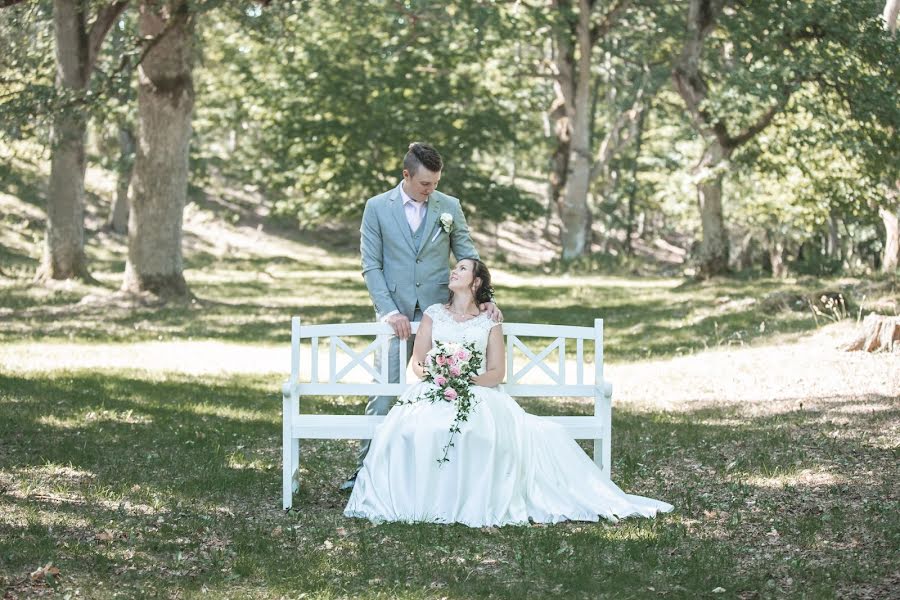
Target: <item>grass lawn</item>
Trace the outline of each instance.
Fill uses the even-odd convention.
[[[266,378],[199,378],[131,371],[79,372],[0,374],[0,584],[12,598],[56,590],[93,598],[158,597],[308,598],[575,597],[582,598],[707,597],[764,597],[885,597],[898,589],[896,549],[900,546],[896,399],[871,397],[856,402],[824,401],[814,406],[755,416],[737,406],[702,406],[676,413],[618,408],[614,411],[614,478],[626,490],[668,500],[677,506],[674,513],[655,519],[475,530],[462,526],[388,524],[379,526],[341,516],[346,497],[336,488],[353,463],[353,442],[304,442],[301,490],[292,513],[280,511],[280,423],[273,382]],[[356,399],[326,405],[318,401],[306,406],[307,411],[358,412],[363,404]],[[580,410],[536,400],[524,406],[539,415]],[[32,579],[29,574],[52,561],[60,575]],[[893,426],[893,437],[878,436]]]

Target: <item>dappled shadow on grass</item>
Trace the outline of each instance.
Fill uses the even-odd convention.
[[[819,406],[787,410],[753,417],[738,407],[707,406],[683,413],[637,412],[617,408],[614,413],[613,478],[627,491],[665,499],[676,504],[676,515],[653,521],[630,520],[616,526],[567,524],[551,528],[508,528],[487,536],[459,527],[457,542],[441,545],[428,556],[445,559],[442,578],[452,590],[469,572],[452,564],[454,556],[472,556],[456,548],[475,538],[494,548],[506,564],[504,571],[526,573],[522,589],[510,584],[507,593],[548,593],[558,584],[565,593],[586,594],[623,583],[610,570],[632,582],[687,597],[724,585],[732,592],[831,595],[841,586],[885,577],[892,567],[887,556],[899,533],[892,486],[898,471],[893,451],[871,444],[872,436],[900,418],[897,400],[883,396],[820,399]],[[590,414],[591,406],[578,402],[529,400],[522,403],[531,412],[543,414]],[[377,532],[434,540],[455,529],[440,526],[399,524],[377,528]],[[314,490],[300,496],[301,511],[327,511]],[[837,417],[848,411],[860,416],[849,426]],[[547,545],[535,531],[546,532],[552,541]],[[641,569],[664,573],[663,582]],[[728,573],[727,582],[717,578],[716,573]],[[334,450],[330,446],[319,449],[326,455]],[[859,544],[860,535],[868,540],[865,548]],[[609,544],[599,544],[597,537],[608,538]],[[866,413],[865,405],[882,407]],[[393,583],[403,584],[402,574]]]
[[[41,307],[37,310],[45,310],[50,307],[56,307],[73,306],[81,299],[81,292],[61,289],[41,291],[39,301],[33,292],[31,283],[13,283],[0,287],[0,306],[11,311],[26,311],[33,310],[37,300]],[[6,314],[0,313],[0,325],[5,320],[12,320],[21,314]]]
[[[187,499],[193,494],[205,494],[211,485],[228,487],[232,477],[261,476],[257,470],[251,469],[244,473],[226,467],[236,459],[229,453],[246,440],[273,441],[278,419],[277,381],[269,388],[237,388],[232,385],[203,382],[191,377],[177,378],[171,376],[157,380],[103,373],[76,372],[47,379],[0,375],[0,400],[6,417],[0,427],[4,440],[9,440],[4,457],[18,468],[49,463],[67,465],[93,473],[96,483],[123,489],[148,480],[148,462],[155,473],[168,473],[155,483],[166,487],[177,486]],[[265,465],[274,468],[271,455]],[[208,467],[219,462],[214,474]]]
[[[791,333],[815,330],[817,323],[809,313],[778,312],[764,306],[754,299],[744,304],[718,307],[698,299],[686,300],[655,288],[638,289],[628,288],[598,289],[592,294],[566,288],[531,286],[510,291],[512,303],[503,306],[505,319],[510,322],[547,323],[592,327],[596,318],[604,319],[604,350],[606,358],[624,360],[687,354],[725,345],[744,345],[777,333]],[[569,355],[574,357],[574,348],[568,348]],[[507,293],[498,293],[499,298],[507,298]]]
[[[41,209],[46,209],[45,200],[47,179],[36,170],[30,170],[15,168],[15,162],[0,161],[0,189],[6,193],[16,197],[20,200]]]
[[[24,271],[27,272],[35,270],[39,262],[26,254],[15,251],[0,244],[0,266],[2,266],[2,272],[0,272],[0,278],[7,277],[12,277]],[[6,302],[0,299],[0,306],[6,306]]]
[[[0,314],[0,329],[2,336],[17,340],[42,340],[58,338],[103,342],[131,342],[151,340],[190,339],[196,340],[213,339],[246,343],[289,343],[291,316],[301,315],[305,322],[365,322],[373,320],[372,308],[364,305],[336,303],[325,305],[301,306],[267,305],[263,299],[259,302],[207,300],[201,297],[190,303],[170,303],[159,306],[122,303],[112,300],[77,304],[71,292],[48,295],[44,306]],[[23,307],[33,303],[33,298],[27,291],[9,291],[4,297],[8,307]]]
[[[0,574],[19,575],[52,560],[72,584],[101,582],[120,590],[208,589],[223,596],[251,591],[262,598],[294,594],[400,597],[578,597],[617,596],[652,587],[675,597],[695,597],[721,586],[736,595],[834,595],[839,586],[878,579],[891,571],[886,549],[898,539],[897,498],[890,488],[899,473],[890,441],[878,438],[900,419],[898,400],[881,396],[786,401],[771,409],[753,412],[742,406],[705,404],[683,412],[639,411],[616,405],[613,420],[613,478],[624,490],[673,502],[677,512],[653,520],[631,519],[616,523],[580,523],[481,530],[458,526],[391,524],[376,527],[341,516],[346,497],[336,487],[354,466],[354,441],[304,441],[301,446],[301,490],[295,497],[296,511],[280,511],[280,383],[261,378],[151,377],[137,372],[72,372],[53,375],[0,375],[0,568]],[[365,398],[304,398],[303,413],[361,413]],[[590,402],[528,399],[521,404],[534,414],[591,414]],[[303,558],[283,567],[287,555]]]

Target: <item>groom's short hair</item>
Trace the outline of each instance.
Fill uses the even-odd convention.
[[[419,142],[414,142],[409,145],[409,148],[403,162],[403,167],[411,176],[416,174],[419,168],[423,166],[430,171],[435,172],[441,172],[443,168],[443,162],[441,157],[434,147],[428,144]]]

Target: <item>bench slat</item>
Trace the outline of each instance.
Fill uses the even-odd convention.
[[[294,417],[291,428],[291,437],[306,439],[371,439],[378,425],[382,423],[385,417],[381,416],[361,415],[324,415],[302,414]],[[544,418],[562,425],[573,439],[593,439],[598,438],[602,430],[602,423],[599,418],[592,416],[551,416]]]
[[[384,323],[365,322],[361,323],[328,324],[312,325],[303,325],[299,339],[307,339],[313,337],[348,336],[372,336],[382,334],[393,335],[392,327]],[[594,339],[594,329],[590,327],[503,322],[503,333],[527,337],[540,337],[553,338],[562,337],[575,339],[579,338]],[[411,323],[413,334],[418,330],[418,322]]]
[[[299,396],[365,396],[378,395],[399,396],[408,388],[408,384],[401,383],[393,384],[358,383],[298,383]],[[514,397],[593,397],[597,388],[593,385],[561,385],[549,384],[545,385],[529,384],[504,384],[503,389],[510,395]]]

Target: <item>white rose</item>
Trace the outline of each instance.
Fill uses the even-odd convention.
[[[452,230],[453,222],[453,216],[449,213],[442,213],[440,217],[440,221],[445,232],[449,234]]]

